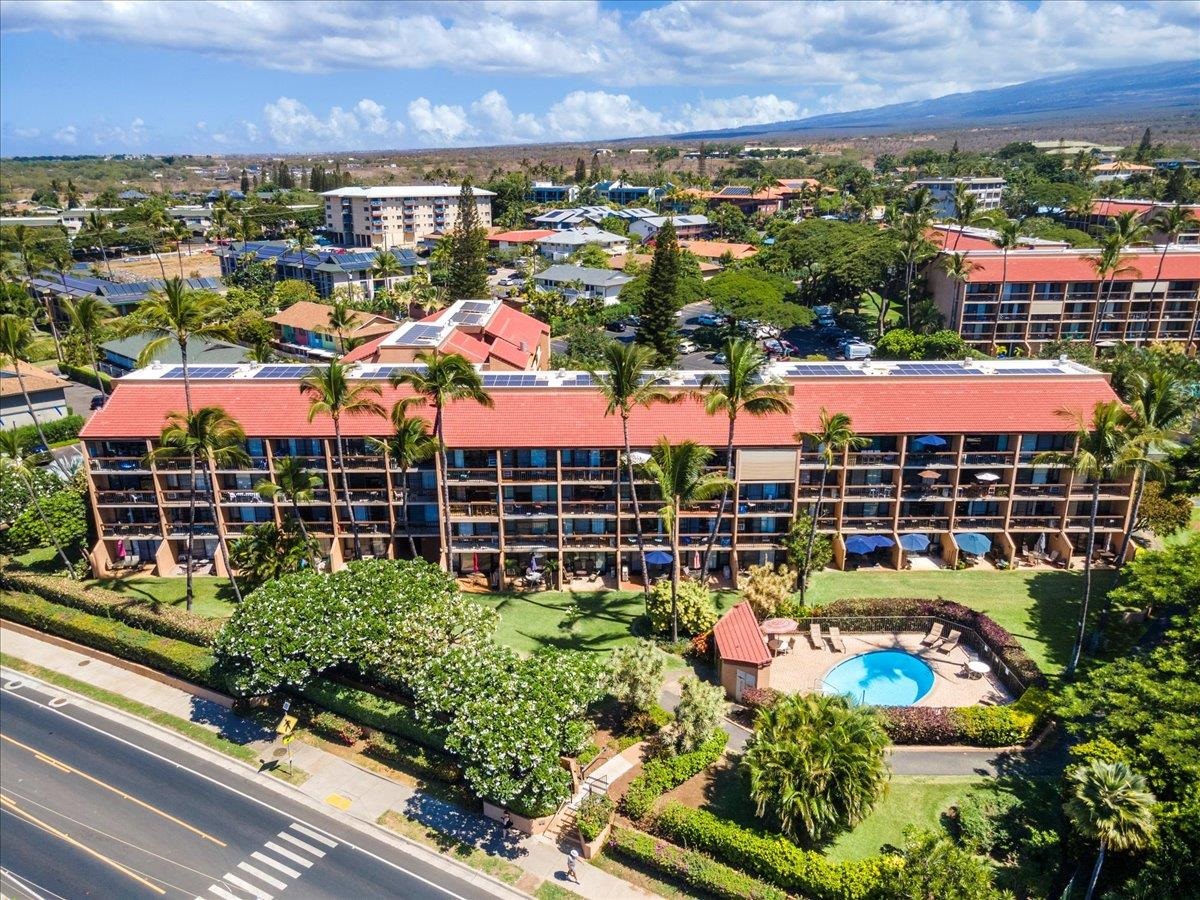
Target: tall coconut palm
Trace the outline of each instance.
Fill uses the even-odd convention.
[[[354,559],[362,559],[360,534],[349,491],[341,423],[343,416],[368,415],[384,416],[384,407],[375,399],[383,393],[378,385],[368,382],[352,385],[345,365],[335,361],[326,366],[315,368],[300,381],[300,392],[309,399],[308,422],[312,421],[319,415],[328,416],[332,421],[335,438],[336,455],[343,500],[352,532]]]
[[[328,326],[333,329],[337,337],[339,353],[343,354],[347,351],[345,333],[352,328],[355,322],[356,312],[351,308],[348,299],[335,299],[330,307],[328,315]]]
[[[1147,457],[1136,466],[1134,473],[1135,488],[1133,504],[1117,558],[1123,564],[1137,519],[1147,478],[1162,474],[1164,467],[1152,454],[1158,454],[1178,447],[1173,438],[1184,425],[1193,407],[1185,394],[1185,387],[1173,372],[1162,368],[1154,368],[1147,372],[1136,372],[1130,377],[1129,402],[1133,430],[1140,440]]]
[[[906,213],[902,218],[898,227],[900,260],[905,266],[904,302],[906,327],[911,329],[912,323],[911,313],[913,286],[919,266],[935,252],[934,246],[926,236],[929,222],[921,215]]]
[[[1130,265],[1131,257],[1126,255],[1125,233],[1115,229],[1109,233],[1102,243],[1100,250],[1096,255],[1087,257],[1087,261],[1092,265],[1100,282],[1100,286],[1094,308],[1089,340],[1090,345],[1095,348],[1099,340],[1099,323],[1102,310],[1111,298],[1113,284],[1118,276],[1138,272],[1134,266]]]
[[[384,291],[390,291],[393,279],[402,275],[404,269],[396,255],[390,251],[382,251],[376,255],[375,259],[370,271],[371,278],[383,280],[383,287]]]
[[[113,275],[110,261],[107,255],[106,246],[107,233],[112,227],[111,221],[97,211],[92,211],[87,216],[80,236],[92,242],[93,246],[98,246],[101,252],[109,278],[112,279]]]
[[[649,599],[650,587],[639,501],[637,492],[629,431],[629,421],[635,407],[646,408],[658,403],[673,403],[679,396],[668,391],[663,377],[647,373],[654,360],[654,350],[633,343],[625,344],[613,341],[606,344],[603,351],[605,370],[591,370],[593,381],[606,402],[606,417],[615,413],[621,417],[625,467],[634,515],[638,550],[640,557],[645,598]],[[620,468],[618,464],[615,489],[619,508]]]
[[[32,327],[30,321],[20,316],[12,314],[0,315],[0,361],[11,367],[15,375],[30,418],[36,429],[43,447],[50,446],[27,391],[21,365],[29,362],[30,349],[33,343]]]
[[[162,208],[154,208],[146,218],[146,225],[153,232],[155,236],[151,243],[150,249],[159,264],[161,276],[165,282],[167,278],[163,261],[158,248],[158,241],[171,227],[171,220]]]
[[[457,400],[470,401],[489,408],[493,406],[493,400],[484,388],[482,377],[466,358],[459,354],[445,354],[435,350],[418,352],[414,360],[422,366],[422,370],[394,373],[389,377],[393,386],[408,386],[434,408],[433,436],[436,443],[440,466],[439,478],[443,508],[441,564],[445,571],[451,571],[453,564],[453,534],[449,519],[450,502],[449,497],[448,464],[445,436],[445,423],[448,407]]]
[[[241,594],[233,568],[220,512],[216,469],[220,467],[240,467],[250,464],[245,447],[245,434],[240,424],[220,406],[204,406],[192,413],[170,412],[157,444],[146,456],[148,462],[155,463],[187,459],[189,464],[189,514],[186,544],[188,563],[186,567],[186,608],[191,611],[194,598],[192,566],[194,544],[198,465],[203,463],[208,484],[208,501],[212,508],[219,546],[235,597],[240,603]]]
[[[788,413],[792,407],[786,384],[768,380],[767,370],[768,360],[753,341],[740,338],[730,338],[724,349],[726,360],[725,373],[705,375],[701,382],[706,413],[711,416],[724,412],[728,419],[726,476],[732,486],[734,476],[734,446],[737,420],[741,412],[756,417]],[[701,579],[708,570],[708,563],[729,500],[729,488],[722,493],[718,511],[705,548],[701,568]]]
[[[806,587],[830,468],[848,450],[869,446],[870,440],[857,434],[853,429],[851,417],[844,413],[831,413],[823,407],[819,414],[820,429],[812,433],[797,432],[794,437],[801,446],[807,441],[816,445],[822,464],[818,493],[806,549],[804,573],[800,580],[800,594],[801,606],[805,603]]]
[[[300,510],[300,504],[313,501],[315,495],[315,491],[326,486],[325,479],[319,474],[306,468],[294,457],[284,456],[274,463],[274,476],[269,479],[262,479],[254,485],[254,489],[263,499],[288,503],[291,508],[291,514],[302,536],[306,550],[311,549],[313,545]],[[309,558],[310,567],[316,568],[316,559]]]
[[[29,226],[19,223],[13,228],[12,241],[22,266],[30,291],[40,297],[54,343],[57,360],[61,362],[63,358],[60,338],[55,315],[49,292],[34,291],[32,283],[37,259],[39,255],[39,238]]]
[[[34,469],[27,458],[16,429],[0,431],[0,471],[6,471],[24,484],[49,539],[70,577],[74,579],[76,575],[54,528],[43,507]]]
[[[62,304],[72,328],[78,335],[84,346],[101,391],[105,394],[104,383],[99,371],[97,348],[105,323],[116,317],[116,312],[108,302],[95,295],[88,295],[76,300],[63,297]]]
[[[979,203],[978,196],[970,190],[966,182],[958,182],[955,186],[954,204],[955,212],[951,220],[957,227],[955,233],[952,249],[956,251],[963,229],[977,225],[984,221],[978,210]],[[945,240],[942,249],[947,246]]]
[[[172,220],[169,234],[175,245],[179,270],[179,277],[183,279],[184,275],[182,257],[182,244],[191,237],[191,231],[185,222],[178,220]]]
[[[1002,277],[999,293],[997,297],[998,303],[1003,304],[1005,291],[1007,283],[1007,265],[1009,252],[1020,247],[1020,222],[1002,217],[996,224],[996,234],[992,241],[995,246],[1002,251]]]
[[[1129,474],[1147,461],[1143,451],[1144,441],[1137,435],[1131,415],[1117,401],[1097,402],[1091,414],[1090,422],[1077,410],[1060,410],[1058,414],[1073,426],[1075,433],[1075,447],[1069,452],[1050,451],[1035,456],[1035,464],[1064,465],[1091,485],[1091,499],[1086,549],[1081,610],[1076,639],[1066,673],[1068,678],[1073,677],[1078,665],[1085,637],[1091,596],[1093,561],[1101,484]]]
[[[1145,779],[1123,762],[1108,763],[1094,760],[1090,764],[1077,766],[1068,771],[1069,798],[1063,807],[1068,818],[1081,837],[1098,843],[1098,852],[1084,900],[1091,900],[1108,850],[1120,852],[1142,849],[1148,845],[1154,834],[1156,825],[1153,810],[1156,798],[1147,788]]]
[[[697,503],[712,499],[732,487],[732,480],[725,476],[704,471],[715,452],[688,439],[675,446],[664,435],[651,451],[651,458],[643,464],[643,469],[655,483],[663,505],[658,515],[669,532],[672,551],[671,606],[672,640],[678,641],[677,595],[680,576],[680,516],[682,511]]]
[[[186,410],[189,416],[192,410],[188,344],[192,337],[226,339],[231,337],[230,329],[224,321],[224,303],[217,294],[190,290],[181,278],[167,278],[161,290],[152,291],[138,307],[136,313],[123,319],[119,331],[122,336],[153,335],[140,354],[137,361],[138,366],[148,365],[172,339],[180,349],[184,386]]]
[[[44,260],[58,275],[63,288],[63,293],[60,298],[68,297],[67,275],[71,270],[74,264],[74,259],[69,249],[65,246],[53,246],[45,253]],[[47,312],[50,317],[50,322],[52,333],[56,340],[56,351],[59,355],[57,360],[61,363],[63,359],[61,346],[57,329],[57,325],[50,306],[47,301]]]
[[[401,484],[400,494],[402,527],[408,543],[411,557],[415,559],[418,555],[408,516],[409,500],[408,471],[414,466],[431,458],[437,452],[438,442],[428,433],[427,422],[424,418],[408,416],[407,411],[411,406],[421,401],[417,398],[404,398],[393,405],[390,415],[392,433],[385,441],[371,439],[371,443],[391,458],[400,470]]]
[[[977,266],[963,253],[953,252],[942,256],[938,264],[945,274],[955,285],[955,295],[953,308],[956,312],[960,304],[958,295],[960,287],[968,281],[972,272]],[[950,317],[952,326],[957,320],[957,312]]]
[[[1184,208],[1179,202],[1173,206],[1158,211],[1152,220],[1153,227],[1165,237],[1150,292],[1151,302],[1161,279],[1167,253],[1182,233],[1195,229],[1199,224],[1190,211]],[[1165,308],[1169,291],[1165,291],[1163,302],[1163,311]],[[1163,316],[1156,317],[1160,329]]]

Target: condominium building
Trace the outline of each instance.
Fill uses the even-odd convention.
[[[495,586],[538,561],[554,560],[569,580],[639,573],[638,533],[652,549],[671,551],[654,483],[638,476],[639,522],[624,475],[622,426],[586,371],[482,372],[491,407],[461,400],[446,407],[443,422],[448,468],[433,459],[402,474],[372,439],[389,435],[389,419],[370,415],[342,416],[346,476],[343,484],[332,420],[310,415],[298,383],[307,366],[242,365],[190,372],[192,404],[221,406],[245,428],[248,464],[202,471],[196,482],[206,499],[198,505],[196,564],[223,571],[217,537],[237,538],[254,523],[283,521],[291,507],[263,500],[253,488],[288,457],[321,475],[321,485],[299,512],[332,569],[353,558],[355,530],[363,553],[378,557],[405,557],[411,532],[422,557],[439,558],[439,522],[450,525],[453,569],[460,574],[484,573]],[[813,510],[822,476],[822,456],[811,442],[796,443],[795,433],[817,431],[821,409],[847,413],[866,446],[838,454],[830,470],[818,527],[832,538],[836,567],[858,563],[852,536],[873,536],[878,564],[900,567],[910,562],[905,546],[928,543],[942,565],[958,560],[957,536],[984,534],[996,561],[1011,562],[1023,549],[1036,547],[1067,560],[1086,546],[1092,487],[1041,454],[1073,449],[1074,429],[1063,409],[1086,417],[1096,402],[1115,399],[1105,375],[1069,361],[970,361],[949,362],[777,363],[768,374],[785,385],[794,408],[787,414],[744,419],[738,423],[733,460],[735,487],[709,563],[717,577],[733,579],[750,564],[785,561],[781,542],[796,514]],[[188,464],[147,461],[168,413],[184,407],[181,367],[155,366],[121,378],[112,397],[82,430],[90,493],[100,533],[90,557],[97,575],[133,564],[163,575],[180,574],[188,520]],[[705,372],[664,373],[680,402],[634,411],[628,435],[638,459],[663,435],[675,443],[689,438],[715,448],[712,469],[724,471],[727,421],[707,414],[696,392]],[[1130,485],[1106,482],[1100,488],[1098,547],[1114,547],[1128,519]],[[694,569],[715,519],[717,501],[704,501],[681,511],[681,564]],[[350,382],[377,384],[384,409],[413,394],[386,379],[413,364],[363,363],[351,368]],[[417,404],[408,411],[432,421],[432,410]],[[448,507],[438,488],[443,476],[449,485]],[[342,505],[342,487],[350,491],[352,511]]]
[[[535,203],[547,203],[572,202],[579,196],[580,188],[575,184],[556,184],[546,181],[534,181],[531,186],[530,193],[530,199]]]
[[[1091,259],[1096,252],[1079,249],[1042,249],[1009,251],[968,249],[963,253],[970,270],[963,281],[953,280],[937,262],[927,268],[927,281],[932,297],[948,328],[957,330],[970,345],[985,352],[999,351],[1035,354],[1049,341],[1068,340],[1143,344],[1156,341],[1181,342],[1194,351],[1200,338],[1200,248],[1174,247],[1164,253],[1161,248],[1130,250],[1122,267],[1109,278],[1101,279]]]
[[[324,192],[325,233],[342,246],[370,248],[413,247],[426,236],[437,232],[444,233],[453,229],[459,218],[459,186],[346,187]],[[478,221],[481,227],[491,227],[493,192],[473,187]]]
[[[967,177],[957,178],[923,179],[914,182],[913,187],[924,187],[929,191],[933,205],[935,216],[942,219],[947,219],[956,215],[955,200],[956,189],[960,184],[965,186],[968,193],[974,196],[978,202],[978,211],[983,212],[999,208],[1003,190],[1006,185],[1005,179],[997,177]]]
[[[1179,235],[1168,236],[1159,228],[1158,216],[1176,205],[1168,202],[1148,200],[1100,199],[1093,201],[1086,215],[1069,212],[1064,215],[1064,224],[1087,231],[1098,232],[1108,230],[1118,217],[1131,212],[1138,223],[1149,227],[1151,240],[1157,244],[1166,244],[1170,238],[1176,243],[1200,246],[1200,204],[1184,204],[1180,207],[1187,213],[1190,223]]]
[[[389,248],[399,265],[399,274],[385,278],[377,277],[374,271],[378,253],[374,250],[358,252],[334,251],[326,247],[297,249],[287,241],[235,243],[217,250],[223,276],[230,275],[250,262],[267,263],[274,265],[274,275],[277,280],[298,280],[310,283],[321,297],[329,297],[340,289],[351,296],[367,299],[373,298],[376,290],[393,287],[398,280],[410,276],[419,268],[428,264],[410,248]]]

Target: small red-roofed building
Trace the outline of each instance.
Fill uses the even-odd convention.
[[[772,657],[749,602],[741,601],[723,615],[713,628],[714,650],[719,681],[730,699],[740,702],[744,689],[764,689],[770,687],[769,678]]]

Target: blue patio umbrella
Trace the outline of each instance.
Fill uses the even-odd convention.
[[[915,438],[912,443],[919,444],[923,447],[939,447],[947,445],[947,440],[940,436],[935,434],[929,434]]]
[[[991,539],[985,535],[977,533],[958,533],[954,535],[955,544],[965,552],[974,555],[983,555],[991,549],[992,544]]]
[[[928,536],[924,534],[905,534],[900,537],[900,544],[904,550],[914,552],[922,552],[928,549],[931,542]]]
[[[655,550],[646,554],[646,563],[656,565],[665,565],[671,563],[673,559],[672,554],[666,551],[660,550]]]
[[[867,535],[854,535],[846,539],[845,546],[848,553],[859,555],[864,555],[873,552],[877,547],[875,536]]]
[[[889,538],[881,535],[874,535],[872,539],[877,549],[883,549],[895,546],[895,542]]]

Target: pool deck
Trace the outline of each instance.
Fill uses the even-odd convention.
[[[981,704],[1003,704],[1014,699],[1000,681],[992,674],[979,678],[969,678],[963,672],[967,662],[979,657],[962,643],[948,653],[921,647],[920,641],[924,635],[915,633],[842,633],[846,646],[846,653],[832,651],[827,639],[822,649],[814,649],[807,634],[793,635],[793,647],[791,652],[774,657],[770,669],[770,686],[776,690],[788,693],[809,693],[816,689],[820,681],[833,667],[851,657],[876,650],[902,650],[919,656],[929,664],[934,673],[934,685],[914,706],[957,707]]]

